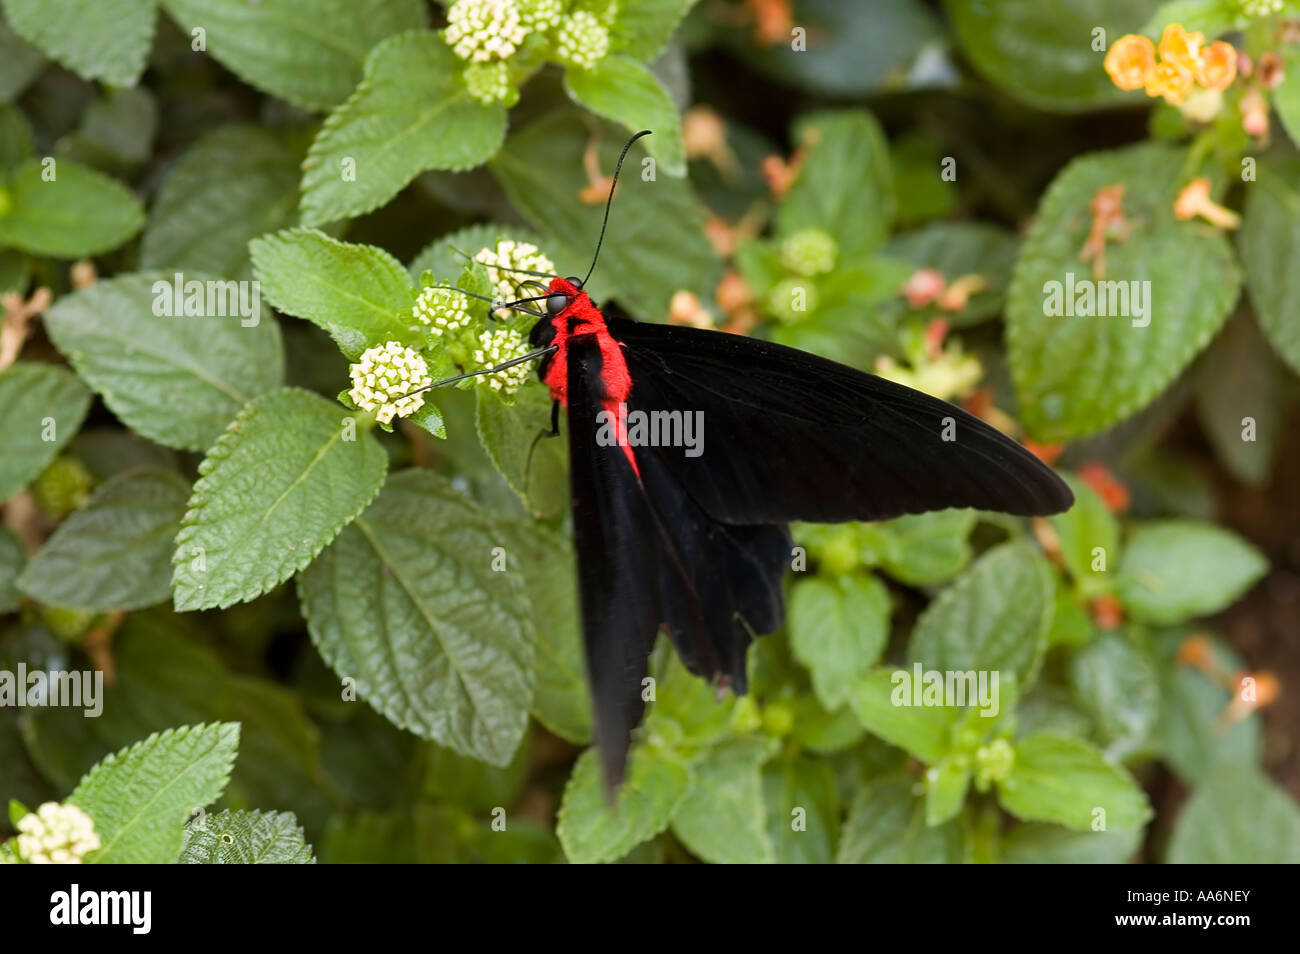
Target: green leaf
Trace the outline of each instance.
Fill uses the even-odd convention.
[[[252,276],[247,246],[251,239],[292,224],[296,212],[299,157],[267,131],[255,126],[229,125],[203,136],[179,158],[160,188],[142,240],[140,257],[142,269],[169,268],[207,272],[229,278],[245,279]]]
[[[283,388],[264,395],[246,406],[204,458],[177,541],[172,585],[175,605],[181,611],[229,606],[263,594],[307,565],[376,496],[388,467],[385,453],[369,433],[356,433],[355,421],[334,403],[299,389]]]
[[[663,51],[677,26],[698,0],[628,0],[618,4],[615,24],[611,34],[611,52],[645,62],[652,61]]]
[[[1300,278],[1290,266],[1300,254],[1300,159],[1292,159],[1282,163],[1261,165],[1257,182],[1248,185],[1239,242],[1248,293],[1261,326],[1278,355],[1296,372],[1300,374]],[[1283,86],[1300,90],[1300,62],[1299,58]]]
[[[591,705],[587,685],[577,598],[574,557],[568,538],[552,532],[539,523],[503,522],[501,526],[508,541],[508,568],[521,573],[535,627],[535,687],[532,708],[533,715],[552,732],[575,744],[586,745],[591,741]]]
[[[299,579],[300,600],[313,640],[327,662],[341,677],[354,679],[358,694],[394,723],[469,756],[498,765],[507,765],[523,737],[533,693],[533,634],[524,587],[516,572],[493,572],[494,548],[510,543],[492,516],[428,471],[410,470],[394,475],[381,495]]]
[[[1113,761],[1122,761],[1146,749],[1154,733],[1160,714],[1160,690],[1158,670],[1150,656],[1117,633],[1104,633],[1090,644],[1078,650],[1070,660],[1070,682],[1081,708],[1090,716],[1106,742],[1106,756]]]
[[[1166,388],[1215,335],[1237,300],[1240,278],[1230,245],[1220,232],[1203,223],[1174,219],[1173,204],[1186,178],[1184,151],[1165,146],[1148,144],[1077,158],[1057,176],[1044,197],[1016,264],[1007,303],[1009,355],[1013,380],[1026,427],[1042,440],[1063,441],[1100,431],[1140,410]],[[1123,212],[1132,229],[1126,241],[1106,243],[1104,283],[1095,283],[1092,268],[1078,260],[1092,222],[1089,206],[1099,188],[1124,186]],[[1094,315],[1070,314],[1091,297]]]
[[[0,613],[9,613],[18,609],[22,594],[15,583],[22,572],[27,559],[25,549],[18,537],[7,528],[0,528]]]
[[[0,248],[0,294],[11,292],[17,292],[25,297],[29,281],[30,267],[28,260],[21,254],[13,250]]]
[[[153,0],[4,0],[4,12],[13,29],[52,59],[88,80],[98,80],[113,86],[135,86],[143,72],[152,42],[156,12]]]
[[[972,294],[964,307],[956,312],[943,311],[934,313],[954,327],[966,327],[995,316],[1002,310],[1019,244],[1015,235],[1001,228],[978,222],[936,222],[891,238],[882,249],[882,254],[904,261],[916,268],[931,268],[941,273],[949,283],[965,275],[979,275],[986,281],[986,287]],[[925,175],[933,179],[936,170],[926,168]]]
[[[1214,613],[1233,603],[1268,572],[1268,560],[1255,547],[1231,531],[1209,524],[1172,519],[1150,522],[1134,532],[1127,542],[1116,583],[1118,595],[1129,615],[1146,623],[1167,624]]]
[[[366,60],[364,77],[353,96],[329,116],[310,149],[303,168],[301,212],[304,224],[316,225],[370,211],[386,203],[422,171],[433,169],[460,171],[483,164],[497,152],[505,135],[506,110],[498,105],[484,105],[471,99],[459,75],[462,64],[436,32],[414,32],[392,37],[377,45]]]
[[[661,176],[649,182],[634,174],[638,165],[635,148],[624,171],[591,288],[599,300],[615,297],[639,319],[658,320],[667,315],[670,299],[677,290],[690,290],[703,300],[710,299],[721,275],[721,265],[704,234],[704,217],[692,189],[685,180]],[[601,226],[603,205],[585,205],[577,197],[588,184],[582,161],[590,134],[579,110],[556,110],[512,134],[490,165],[515,208],[546,238],[544,249],[558,264],[569,260],[585,271]],[[610,174],[625,138],[606,126],[599,142],[600,168]],[[665,221],[674,223],[671,229],[662,228]]]
[[[904,749],[927,764],[935,763],[952,749],[953,728],[966,714],[966,709],[957,707],[907,704],[910,683],[904,683],[898,674],[908,671],[879,668],[857,683],[850,698],[850,704],[857,717],[869,731],[892,744]]]
[[[597,751],[589,749],[580,757],[566,786],[557,818],[557,834],[566,856],[573,863],[598,863],[614,861],[666,829],[693,783],[690,769],[666,751],[635,747],[631,754],[626,778],[612,807],[607,801]]]
[[[116,180],[67,159],[33,159],[19,165],[12,173],[6,187],[13,205],[8,215],[0,218],[0,243],[38,256],[77,258],[100,254],[121,245],[139,230],[144,220],[143,210],[134,196]],[[45,180],[48,173],[54,176],[52,181]]]
[[[178,861],[184,864],[306,864],[314,862],[312,851],[294,814],[290,812],[228,811],[198,816],[185,826],[183,847]]]
[[[278,324],[263,317],[250,296],[246,301],[235,284],[187,274],[181,303],[175,301],[173,275],[138,273],[111,278],[60,299],[45,317],[45,325],[56,346],[123,422],[159,444],[185,450],[201,450],[211,445],[234,415],[249,401],[279,385],[283,377],[283,351]],[[174,313],[183,304],[186,314]]]
[[[554,516],[564,511],[568,504],[567,457],[566,441],[550,436],[551,398],[547,387],[531,382],[514,395],[515,404],[507,404],[500,393],[485,387],[476,388],[476,424],[479,437],[491,461],[530,512],[537,517]]]
[[[781,238],[807,228],[821,228],[838,242],[840,262],[850,262],[878,247],[888,234],[895,208],[887,139],[877,120],[864,109],[814,113],[802,118],[795,128],[795,139],[808,145],[797,179],[792,183],[776,213],[775,232]]]
[[[851,808],[844,827],[836,860],[840,864],[897,863],[931,864],[936,863],[956,863],[963,860],[965,850],[963,833],[959,823],[953,820],[933,828],[926,825],[924,804],[913,792],[913,783],[909,778],[877,780],[861,792]]]
[[[1151,808],[1141,787],[1121,768],[1106,761],[1100,752],[1084,741],[1045,733],[1026,736],[1015,744],[1015,762],[1010,774],[998,783],[998,801],[1010,813],[1024,820],[1052,822],[1077,831],[1087,831],[1104,824],[1105,829],[1127,829],[1142,826],[1151,817]]]
[[[186,33],[202,27],[211,56],[251,85],[302,107],[318,110],[331,108],[347,98],[359,81],[367,54],[378,41],[404,30],[418,29],[427,25],[424,5],[417,0],[262,0],[251,4],[243,0],[163,0],[163,5]]]
[[[1114,85],[1103,67],[1105,49],[1093,50],[1094,30],[1101,30],[1102,43],[1112,43],[1124,34],[1138,32],[1159,6],[1160,0],[1077,0],[1068,4],[1046,4],[1033,0],[991,0],[977,4],[948,0],[943,3],[962,49],[981,73],[1007,93],[1031,105],[1054,111],[1074,111],[1125,101],[1138,105],[1147,101]]]
[[[1166,861],[1175,864],[1300,864],[1300,810],[1291,797],[1255,768],[1244,772],[1219,774],[1198,788],[1184,806],[1175,824]]]
[[[675,652],[668,652],[664,646],[656,656],[658,663],[652,670],[655,678],[654,696],[645,722],[648,738],[667,738],[674,746],[677,755],[695,756],[728,733],[731,727],[736,701],[734,696],[719,695],[714,687],[689,671]]]
[[[240,726],[235,723],[217,723],[205,725],[186,726],[151,735],[143,741],[109,756],[89,771],[68,799],[92,817],[102,847],[88,859],[97,863],[172,863],[181,851],[185,821],[192,812],[216,800],[225,787],[238,749]]]
[[[629,57],[612,54],[604,58],[592,69],[567,69],[564,78],[566,91],[572,99],[599,115],[622,125],[630,132],[648,129],[654,134],[645,140],[645,148],[658,162],[660,169],[669,176],[680,177],[686,174],[685,148],[676,107],[664,86],[649,68]]]
[[[750,736],[722,742],[692,766],[693,779],[689,792],[679,805],[673,818],[673,831],[692,853],[709,863],[728,864],[772,863],[775,859],[774,849],[768,834],[760,768],[779,744],[775,738]]]
[[[1283,78],[1281,84],[1272,91],[1272,103],[1285,130],[1293,143],[1300,141],[1300,80],[1296,79],[1300,71],[1300,50],[1293,44],[1287,43],[1276,51],[1283,57]]]
[[[806,863],[825,864],[833,861],[839,836],[841,810],[834,772],[829,761],[793,755],[768,762],[763,771],[763,793],[769,836],[779,864]]]
[[[879,528],[889,539],[892,545],[880,556],[879,566],[897,581],[913,586],[937,583],[952,578],[970,562],[971,550],[968,539],[977,519],[976,511],[961,509],[947,509],[933,512],[905,516],[880,524]]]
[[[1098,495],[1090,486],[1072,475],[1063,475],[1074,495],[1074,505],[1066,512],[1048,518],[1059,539],[1062,560],[1084,594],[1093,595],[1107,592],[1111,589],[1120,554],[1118,521]]]
[[[354,361],[367,349],[395,340],[409,345],[421,343],[409,311],[413,302],[413,284],[400,262],[378,247],[341,242],[313,229],[292,229],[254,239],[249,246],[254,272],[270,302],[280,311],[311,321],[331,335],[345,356]]]
[[[28,362],[18,362],[0,372],[0,446],[4,446],[4,454],[0,456],[0,501],[5,501],[35,478],[77,431],[90,405],[91,394],[74,375],[62,367]]]
[[[932,827],[949,821],[959,814],[964,806],[971,779],[970,757],[963,752],[962,756],[950,755],[927,769],[925,775],[925,824]]]
[[[121,174],[133,170],[148,160],[153,149],[158,126],[158,103],[153,93],[144,87],[106,89],[104,94],[86,107],[77,131],[59,141],[60,151],[68,157],[105,171]]]
[[[1002,862],[1013,864],[1123,864],[1131,860],[1140,847],[1143,833],[1141,829],[1094,831],[1073,831],[1058,825],[1034,822],[1017,825],[1002,840]]]
[[[788,624],[791,648],[796,658],[811,671],[814,690],[826,709],[835,710],[848,700],[855,684],[868,673],[883,651],[889,634],[890,598],[885,586],[870,573],[831,579],[815,578],[796,581],[790,592]]]
[[[101,485],[85,505],[72,513],[39,550],[19,580],[20,589],[43,604],[92,610],[135,609],[166,601],[170,594],[170,566],[174,539],[184,514],[190,491],[188,483],[172,471],[142,470],[126,473]]]
[[[16,98],[41,71],[45,64],[44,58],[39,50],[19,37],[7,23],[4,16],[0,14],[0,102],[7,103]]]
[[[22,110],[14,104],[0,103],[0,173],[6,173],[35,154],[35,145],[31,129]],[[0,20],[0,30],[3,30],[3,20]]]
[[[1045,650],[1053,603],[1053,581],[1050,568],[1038,549],[1028,542],[1007,543],[986,552],[973,566],[941,593],[921,614],[910,640],[910,658],[922,662],[926,669],[949,671],[1006,671],[1014,673],[1021,685],[1027,685]]]

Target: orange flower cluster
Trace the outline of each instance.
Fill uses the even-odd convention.
[[[1207,45],[1201,32],[1188,33],[1180,24],[1171,24],[1165,28],[1158,49],[1147,37],[1131,34],[1123,36],[1112,45],[1103,64],[1115,85],[1124,90],[1144,89],[1149,97],[1161,96],[1172,105],[1181,105],[1196,85],[1212,90],[1224,90],[1234,82],[1237,71],[1237,53],[1232,45],[1224,41],[1216,41]]]

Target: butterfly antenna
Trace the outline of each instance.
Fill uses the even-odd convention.
[[[638,139],[651,134],[651,130],[641,130],[633,135],[624,146],[617,162],[605,208],[603,220],[591,266],[581,284],[585,286],[595,268],[601,248],[608,223],[613,200],[622,165],[627,154],[631,147]]]
[[[540,310],[521,307],[525,303],[539,301],[546,297],[545,295],[519,299],[512,301],[506,302],[448,285],[427,286],[427,287],[451,290],[468,297],[487,302],[493,306],[493,310],[505,308],[525,313],[540,318],[545,317]]]
[[[524,363],[544,357],[556,351],[559,346],[551,345],[510,360],[496,366],[464,373],[426,385],[400,396],[397,400],[401,400],[428,390],[476,376],[499,372]]]

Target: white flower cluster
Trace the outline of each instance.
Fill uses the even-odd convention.
[[[495,250],[485,248],[476,253],[475,259],[487,266],[488,275],[494,286],[494,297],[499,301],[510,301],[522,296],[518,292],[520,283],[528,279],[527,275],[504,271],[494,266],[551,274],[555,274],[555,265],[550,259],[543,255],[535,245],[511,240],[499,240]],[[497,309],[495,313],[498,318],[507,317],[511,312],[506,309]]]
[[[26,862],[36,864],[80,864],[87,854],[101,847],[101,840],[95,830],[92,819],[80,808],[55,802],[47,802],[18,821],[17,849],[20,856]]]
[[[440,336],[446,332],[452,332],[468,325],[470,321],[469,299],[454,290],[435,286],[430,286],[423,289],[412,308],[413,317],[428,327],[433,335]]]
[[[473,352],[473,359],[481,367],[492,367],[528,353],[528,345],[521,334],[512,329],[481,332],[479,337],[480,347]],[[491,388],[510,395],[527,381],[530,366],[525,363],[493,374],[479,376],[476,381],[487,384]]]
[[[447,12],[448,24],[445,33],[446,42],[461,59],[476,62],[483,62],[494,59],[502,60],[511,56],[523,41],[529,31],[523,22],[515,0],[456,0]]]
[[[366,410],[378,410],[377,419],[384,424],[389,424],[394,416],[405,417],[417,411],[424,403],[423,394],[408,394],[432,383],[425,360],[415,351],[398,343],[389,341],[385,346],[367,349],[361,356],[359,362],[351,365],[350,374],[353,384],[348,396],[359,407]]]
[[[558,58],[567,65],[585,69],[592,69],[608,54],[610,43],[609,31],[596,16],[586,11],[578,10],[566,18],[558,30],[558,39],[555,51]]]
[[[1241,0],[1241,10],[1248,17],[1260,17],[1282,12],[1284,5],[1283,0]]]
[[[529,32],[542,31],[559,25],[563,15],[564,7],[564,0],[518,0],[518,7],[522,23]]]
[[[509,67],[502,60],[483,63],[472,63],[466,66],[463,74],[467,90],[471,98],[486,105],[501,103],[509,107],[518,101],[520,91],[512,84]]]

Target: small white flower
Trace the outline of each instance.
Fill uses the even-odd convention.
[[[597,65],[609,52],[610,39],[608,30],[594,14],[580,10],[567,17],[558,29],[558,40],[555,50],[557,57],[565,64],[584,69],[590,69]]]
[[[413,316],[429,328],[431,333],[436,336],[465,327],[470,321],[469,298],[451,289],[431,286],[423,289],[412,309]]]
[[[1241,0],[1241,10],[1248,17],[1261,17],[1282,12],[1284,5],[1283,0]]]
[[[545,30],[558,25],[562,19],[564,8],[564,0],[516,0],[522,23],[529,32]]]
[[[482,332],[479,337],[480,347],[473,352],[473,360],[483,368],[495,366],[528,353],[530,347],[519,332],[508,329]],[[479,376],[476,380],[506,394],[513,394],[527,379],[530,367],[526,363],[492,374]]]
[[[475,259],[486,266],[489,278],[495,286],[494,297],[499,301],[509,301],[522,297],[518,291],[520,283],[528,279],[527,275],[505,271],[502,268],[519,269],[553,275],[555,271],[555,264],[540,252],[536,245],[508,240],[499,240],[495,250],[484,248],[475,255]],[[496,309],[496,317],[505,318],[510,314],[509,309]]]
[[[424,403],[423,394],[409,394],[432,383],[424,358],[415,351],[396,342],[388,342],[385,346],[370,348],[364,352],[357,363],[351,365],[350,374],[353,384],[348,396],[359,407],[366,410],[378,410],[377,418],[381,423],[389,424],[394,416],[406,417],[418,410]]]
[[[46,802],[18,821],[17,849],[20,856],[26,862],[36,864],[80,864],[86,855],[101,847],[101,840],[94,828],[93,820],[80,808],[55,802]]]
[[[522,21],[518,7],[513,0],[456,0],[447,12],[448,24],[444,35],[447,43],[460,58],[473,62],[483,62],[493,59],[505,59],[512,55],[523,41],[528,32]]]
[[[518,89],[512,83],[509,68],[504,61],[493,61],[484,63],[471,63],[464,69],[464,78],[469,95],[477,101],[486,105],[501,103],[508,107],[513,105],[518,101],[519,95]]]

